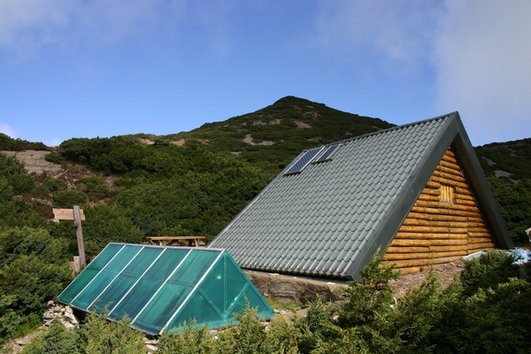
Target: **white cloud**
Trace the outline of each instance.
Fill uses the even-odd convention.
[[[17,136],[17,135],[13,129],[9,124],[1,123],[0,124],[0,133],[6,134],[7,135],[13,138],[16,138]]]
[[[438,96],[439,106],[448,110],[459,110],[474,144],[515,139],[529,136],[531,129],[531,48],[529,35],[531,34],[531,1],[525,0],[508,2],[502,1],[486,1],[448,2],[448,10],[442,24],[440,33],[435,42],[434,62],[438,78]]]
[[[50,147],[54,147],[60,145],[63,140],[59,138],[54,138],[44,141],[44,144]]]
[[[399,1],[342,1],[324,2],[317,15],[314,44],[326,52],[342,56],[356,55],[361,56],[369,56],[381,62],[389,62],[393,68],[410,69],[426,58],[430,50],[431,39],[436,29],[436,19],[441,9],[433,2],[422,2],[411,0]]]
[[[71,44],[75,43],[108,44],[146,32],[148,28],[161,27],[182,20],[186,6],[187,0],[1,0],[0,5],[0,48],[22,52],[34,52],[43,46],[51,44]]]

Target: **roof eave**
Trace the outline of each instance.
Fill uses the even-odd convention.
[[[461,121],[461,120],[456,121],[458,133],[453,143],[453,147],[463,167],[468,180],[471,185],[479,205],[485,216],[486,222],[490,227],[493,234],[494,240],[497,246],[501,248],[513,248],[513,243],[508,231],[506,224],[501,215],[498,204],[491,191],[488,182],[475,151],[472,145]]]

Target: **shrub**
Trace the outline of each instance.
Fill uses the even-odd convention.
[[[126,210],[116,205],[98,205],[83,209],[87,219],[83,223],[83,228],[85,243],[85,247],[87,254],[97,254],[110,242],[118,242],[139,243],[143,241],[144,236],[137,226],[133,224],[131,218]],[[72,230],[72,236],[76,233]]]
[[[497,284],[507,282],[510,277],[517,277],[519,274],[519,267],[513,264],[515,258],[510,254],[498,251],[491,251],[482,255],[478,260],[465,261],[465,268],[460,277],[463,287],[463,295],[470,296],[474,294],[481,288],[486,289],[490,287],[496,287]]]
[[[84,192],[76,190],[67,190],[63,191],[58,191],[54,193],[52,197],[54,207],[72,208],[75,205],[81,205],[85,203],[87,198],[86,194]]]
[[[65,257],[65,246],[61,241],[53,239],[44,229],[16,228],[0,232],[0,295],[0,338],[6,339],[19,334],[24,326],[28,328],[40,323],[40,313],[45,307],[46,302],[57,295],[71,278],[70,270]]]
[[[393,290],[388,282],[397,278],[399,273],[390,266],[382,264],[383,258],[381,255],[376,255],[364,269],[361,273],[362,278],[362,282],[350,282],[343,294],[346,300],[341,304],[339,312],[338,324],[343,327],[351,327],[361,325],[375,325],[392,311],[392,305],[394,305],[393,294]]]
[[[24,349],[23,354],[81,354],[85,353],[84,348],[85,344],[78,331],[74,330],[67,330],[60,322],[53,322],[48,331],[34,341]]]
[[[159,340],[157,353],[166,354],[179,353],[186,354],[202,354],[213,353],[213,349],[215,344],[208,330],[205,326],[199,326],[194,322],[187,325],[183,325],[179,330],[171,333],[164,333]]]
[[[42,187],[45,191],[49,192],[53,192],[65,190],[67,186],[66,182],[60,179],[54,178],[46,178],[42,183]]]
[[[35,186],[33,179],[27,172],[24,167],[19,161],[14,158],[7,157],[0,153],[0,177],[3,177],[6,184],[12,188],[13,193],[17,194],[21,194],[33,190]]]
[[[79,180],[77,183],[77,187],[83,192],[92,200],[97,200],[102,199],[108,197],[110,193],[107,186],[104,181],[101,177],[90,177]]]
[[[118,354],[145,353],[146,351],[142,333],[130,328],[128,318],[124,319],[117,323],[107,322],[105,313],[99,315],[91,312],[83,328],[87,343],[86,348],[86,354],[96,354],[103,353]]]

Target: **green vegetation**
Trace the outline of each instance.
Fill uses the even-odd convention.
[[[41,314],[45,307],[46,302],[58,294],[70,280],[71,276],[67,260],[68,255],[64,243],[51,237],[48,232],[42,229],[35,229],[27,228],[13,228],[0,232],[0,343],[9,338],[20,335],[36,326],[41,324]]]
[[[106,240],[119,240],[110,236],[121,232],[110,230],[114,228],[122,228],[125,222],[124,218],[129,218],[132,222],[144,235],[186,235],[194,234],[212,236],[218,233],[263,187],[267,180],[261,171],[235,156],[225,153],[214,153],[199,144],[189,144],[183,147],[167,144],[144,145],[130,137],[117,137],[113,138],[83,139],[72,139],[63,143],[55,154],[70,161],[86,164],[91,168],[101,172],[121,175],[113,193],[100,177],[83,178],[78,181],[74,190],[56,190],[52,197],[55,206],[70,207],[77,204],[82,206],[87,200],[96,202],[107,199],[107,205],[121,211],[122,218],[108,220],[110,226],[105,234]],[[128,242],[138,242],[138,236],[129,236]],[[94,212],[106,206],[99,204],[93,207]],[[97,226],[87,223],[86,228],[89,235],[91,227]],[[105,219],[104,214],[98,213]]]
[[[381,258],[376,257],[364,270],[362,283],[351,282],[345,290],[343,302],[335,306],[318,300],[309,305],[307,316],[294,318],[290,323],[278,318],[268,324],[262,323],[254,309],[248,308],[237,317],[239,324],[212,334],[206,328],[193,322],[174,333],[165,333],[159,340],[157,353],[201,353],[206,354],[242,353],[419,353],[527,353],[531,341],[528,335],[528,326],[530,322],[531,290],[528,277],[512,264],[512,256],[492,251],[476,261],[466,262],[464,271],[448,289],[443,289],[435,276],[431,275],[420,285],[409,290],[403,298],[396,301],[389,281],[397,277],[394,270],[381,264]],[[117,323],[106,322],[103,316],[92,314],[78,329],[67,331],[55,325],[26,349],[26,353],[144,353],[144,347],[140,333],[128,327],[127,320]],[[495,282],[485,282],[488,274],[495,274]]]
[[[489,183],[494,195],[500,206],[502,215],[514,240],[518,242],[526,242],[527,238],[524,231],[531,226],[531,138],[502,143],[495,143],[482,146],[475,148],[478,154],[483,168],[488,177]]]
[[[47,150],[48,148],[46,145],[40,142],[31,142],[24,140],[18,139],[14,139],[5,134],[0,133],[0,150],[9,151],[37,150]]]
[[[236,153],[245,160],[263,169],[269,176],[273,176],[303,150],[312,147],[391,127],[394,126],[382,120],[339,111],[322,104],[291,96],[287,96],[269,106],[255,112],[232,118],[222,122],[209,123],[189,132],[171,135],[164,137],[176,141],[183,139],[188,143],[193,142],[200,142],[211,151],[222,151]]]

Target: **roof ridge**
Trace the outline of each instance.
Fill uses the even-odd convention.
[[[454,111],[449,113],[434,117],[421,120],[418,121],[396,126],[389,128],[368,133],[345,139],[325,144],[319,146],[324,146],[334,144],[344,143],[364,138],[370,136],[386,133],[392,131],[401,129],[416,125],[423,124],[429,122],[447,118],[454,117],[459,115],[458,111]],[[301,153],[317,147],[315,146],[304,150]]]

